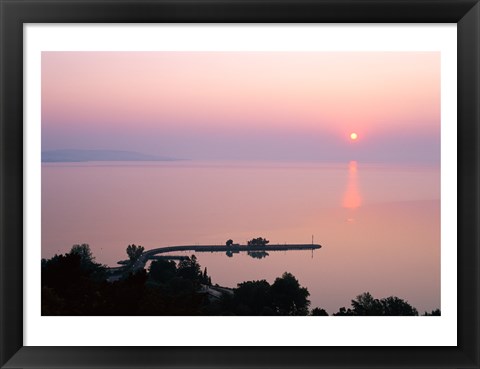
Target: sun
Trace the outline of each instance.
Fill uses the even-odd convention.
[[[350,134],[350,138],[353,142],[354,141],[358,139],[358,137],[357,133],[354,132]]]

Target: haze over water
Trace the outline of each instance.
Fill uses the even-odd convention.
[[[230,238],[241,244],[254,237],[266,237],[272,243],[310,243],[314,234],[314,242],[323,246],[315,252],[305,251],[272,252],[264,259],[254,259],[245,254],[235,254],[231,259],[223,253],[195,253],[202,267],[207,267],[214,283],[231,287],[243,281],[265,279],[271,283],[285,271],[292,272],[311,293],[312,307],[319,306],[332,313],[342,306],[349,306],[350,299],[367,290],[377,297],[398,296],[407,300],[422,312],[440,307],[440,205],[439,168],[431,166],[415,166],[350,163],[204,162],[133,162],[59,163],[42,165],[42,257],[67,252],[74,243],[89,243],[98,261],[113,266],[120,260],[126,259],[125,247],[132,243],[141,244],[147,249],[168,245],[223,244]]]

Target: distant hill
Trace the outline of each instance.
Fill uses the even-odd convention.
[[[151,155],[131,151],[113,150],[85,150],[63,149],[61,150],[56,150],[42,151],[42,162],[76,162],[99,161],[173,161],[178,159],[168,157]]]

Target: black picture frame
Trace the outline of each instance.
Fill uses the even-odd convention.
[[[0,0],[1,31],[0,122],[0,323],[0,367],[6,368],[265,368],[479,368],[479,223],[479,153],[480,23],[480,0],[193,0]],[[28,23],[141,23],[145,22],[261,23],[457,23],[458,53],[458,343],[456,347],[102,347],[23,347],[23,204],[23,104],[23,24]]]

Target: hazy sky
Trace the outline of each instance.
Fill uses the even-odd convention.
[[[440,54],[435,52],[133,52],[42,52],[42,150],[57,149],[106,149],[129,150],[189,159],[294,160],[340,160],[438,162],[440,153]],[[359,134],[355,143],[348,138],[351,131]]]

